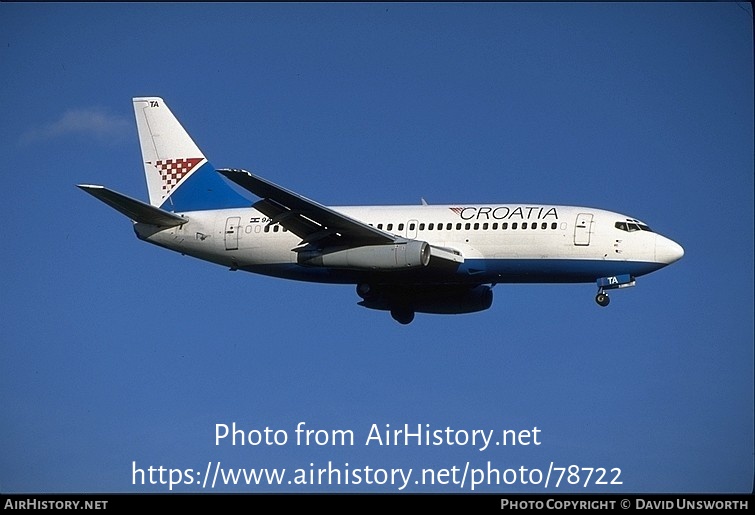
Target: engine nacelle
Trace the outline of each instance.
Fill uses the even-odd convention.
[[[430,260],[431,250],[428,242],[413,240],[402,243],[382,245],[372,245],[359,247],[310,251],[301,251],[298,256],[298,261],[300,265],[361,270],[369,270],[388,271],[427,266]]]
[[[371,309],[391,311],[398,309],[421,313],[442,314],[456,314],[471,313],[485,310],[491,307],[493,299],[492,287],[485,285],[480,285],[473,288],[458,286],[411,288],[396,287],[388,288],[374,288],[361,283],[357,288],[357,292],[364,300],[358,304]]]

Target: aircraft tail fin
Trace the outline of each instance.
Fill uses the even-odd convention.
[[[250,202],[241,195],[222,179],[162,99],[158,97],[139,97],[133,99],[133,103],[149,196],[150,204],[163,210],[177,212],[250,206]]]

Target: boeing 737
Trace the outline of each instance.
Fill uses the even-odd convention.
[[[492,307],[493,287],[500,283],[596,283],[596,301],[601,307],[609,304],[608,290],[634,286],[636,278],[654,272],[680,259],[685,252],[679,244],[651,230],[648,225],[633,217],[600,209],[572,206],[529,204],[471,204],[396,206],[328,207],[244,170],[214,168],[160,97],[133,98],[134,109],[149,197],[149,204],[99,185],[77,186],[128,217],[139,240],[238,270],[295,280],[356,285],[361,307],[387,311],[401,324],[409,324],[417,313],[454,314],[478,312]],[[231,183],[251,192],[258,200],[247,199]]]

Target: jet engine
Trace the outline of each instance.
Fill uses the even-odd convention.
[[[431,252],[430,246],[426,241],[410,240],[406,242],[356,247],[339,248],[335,249],[331,248],[309,251],[301,251],[298,256],[298,263],[307,266],[317,266],[358,270],[383,271],[400,270],[427,266],[430,260]]]

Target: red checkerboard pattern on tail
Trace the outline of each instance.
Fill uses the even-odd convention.
[[[167,196],[175,186],[203,160],[203,158],[186,158],[182,159],[170,159],[157,161],[154,164],[161,176],[163,195]]]

